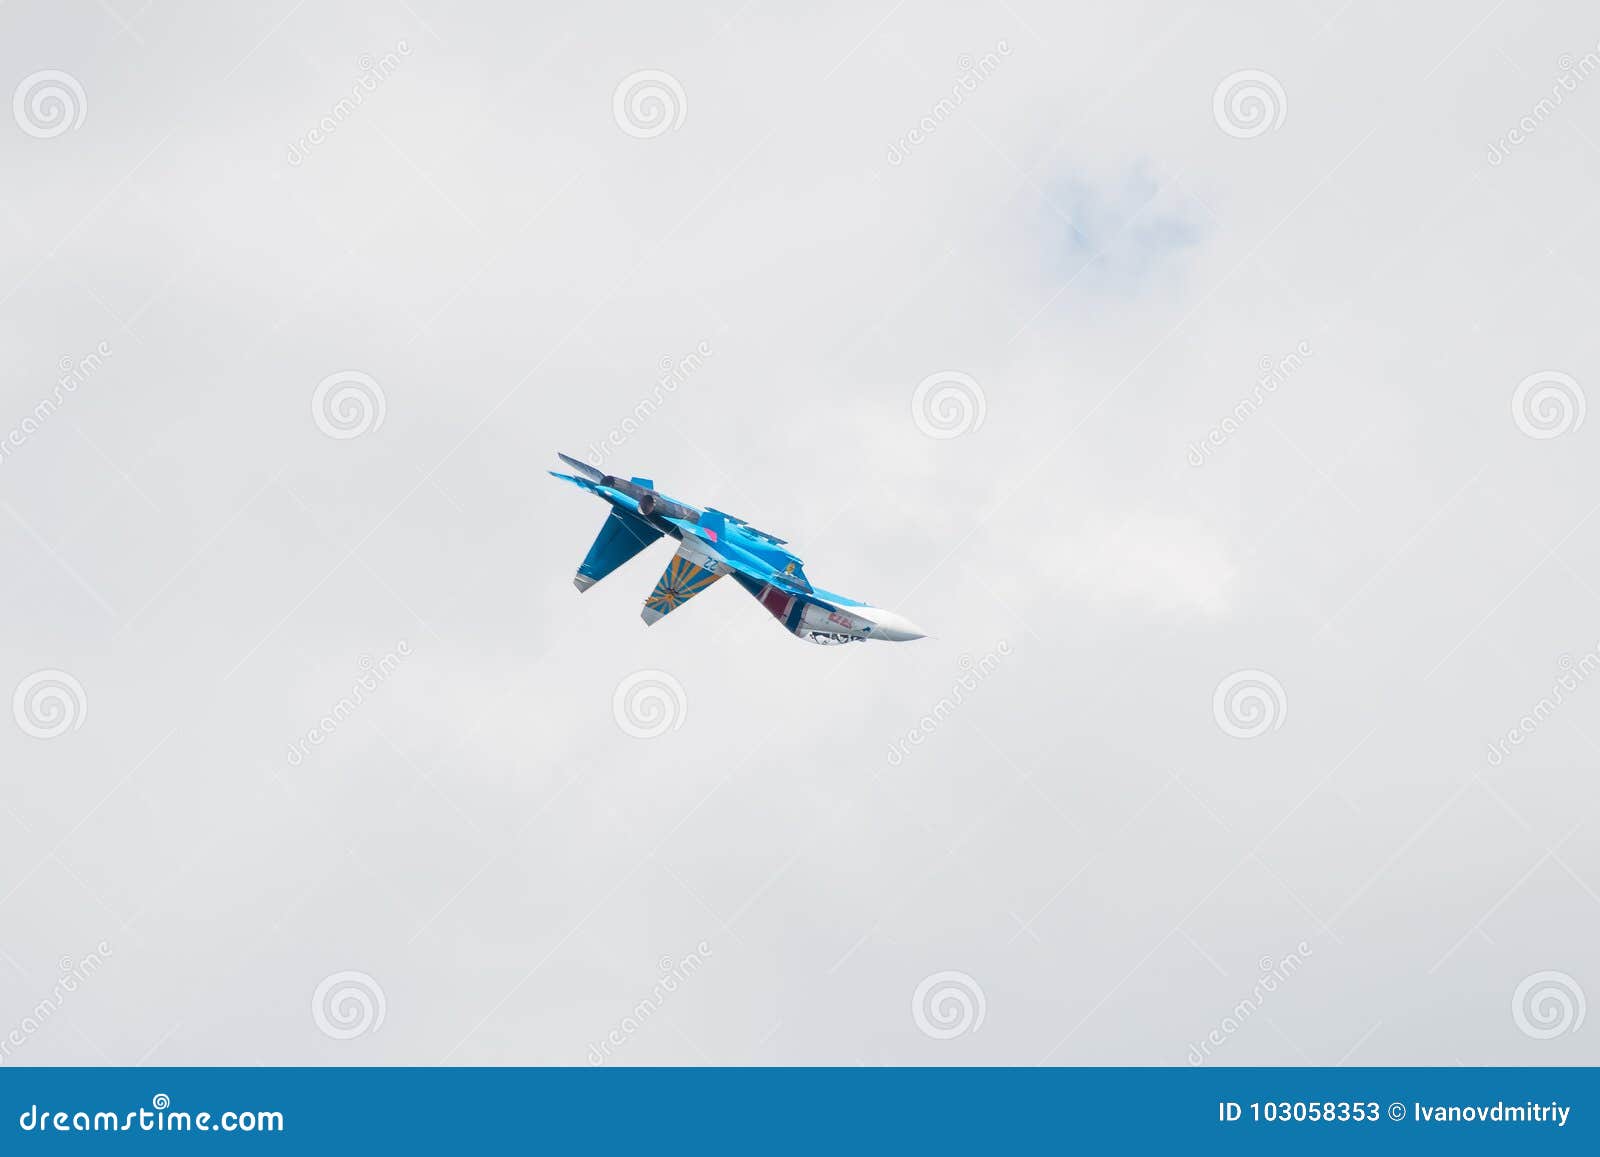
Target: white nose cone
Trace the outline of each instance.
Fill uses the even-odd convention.
[[[861,608],[872,621],[873,627],[869,637],[894,642],[910,641],[926,637],[926,633],[905,617],[890,611],[879,608]]]

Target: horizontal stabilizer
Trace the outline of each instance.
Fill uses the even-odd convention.
[[[587,463],[563,453],[558,453],[558,457],[577,472],[581,476],[592,482],[600,483],[604,476],[599,469]]]

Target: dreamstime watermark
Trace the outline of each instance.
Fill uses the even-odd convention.
[[[411,54],[411,48],[406,40],[400,39],[394,49],[376,58],[371,54],[363,54],[357,62],[361,72],[350,88],[349,95],[342,97],[325,113],[309,131],[290,144],[287,156],[288,163],[295,167],[303,164],[313,149],[323,143],[360,108],[367,98],[377,90],[399,67],[401,60]]]
[[[1542,440],[1555,438],[1579,430],[1586,416],[1586,397],[1579,383],[1570,375],[1556,370],[1543,370],[1530,375],[1522,380],[1513,392],[1511,407],[1513,418],[1520,431],[1529,437]]]
[[[69,956],[62,957],[58,963],[59,975],[49,995],[38,1001],[0,1040],[0,1064],[4,1062],[13,1052],[44,1027],[47,1021],[62,1008],[68,995],[74,992],[105,963],[105,959],[113,955],[113,950],[107,941],[101,940],[91,952],[75,960]]]
[[[941,440],[952,439],[981,428],[987,412],[986,398],[983,389],[971,375],[956,371],[941,371],[925,377],[914,390],[911,400],[911,412],[916,428],[926,436]]]
[[[890,744],[886,757],[889,766],[898,767],[910,754],[911,748],[919,746],[930,736],[962,705],[981,682],[997,670],[1002,660],[1013,653],[1009,640],[1002,639],[988,652],[975,661],[970,655],[963,654],[958,661],[961,671],[951,688],[950,693],[943,697],[903,735]]]
[[[1541,99],[1508,130],[1490,144],[1487,154],[1488,163],[1493,167],[1502,164],[1515,148],[1523,144],[1547,122],[1564,102],[1565,98],[1577,90],[1579,83],[1600,70],[1600,44],[1595,49],[1576,59],[1570,54],[1562,54],[1558,61],[1559,72],[1552,84],[1549,96]]]
[[[630,674],[618,684],[613,697],[613,715],[621,731],[635,738],[650,739],[681,728],[686,720],[687,698],[683,685],[668,672],[647,668]]]
[[[1238,739],[1251,739],[1282,727],[1287,717],[1288,704],[1283,686],[1272,674],[1260,670],[1248,669],[1232,673],[1221,681],[1214,692],[1213,712],[1216,723],[1225,734]]]
[[[380,984],[369,974],[354,969],[330,974],[317,985],[311,1000],[312,1018],[317,1028],[332,1039],[346,1040],[378,1032],[386,1016],[386,997]]]
[[[56,669],[45,669],[30,674],[18,684],[13,697],[13,711],[15,722],[25,734],[38,739],[52,739],[83,727],[87,713],[87,697],[82,683],[69,672]]]
[[[1511,754],[1511,748],[1520,746],[1538,730],[1572,694],[1593,675],[1600,671],[1600,642],[1595,648],[1576,659],[1565,653],[1557,661],[1559,672],[1552,684],[1550,693],[1539,700],[1508,729],[1501,738],[1488,744],[1486,760],[1490,767],[1499,767]]]
[[[1234,1005],[1232,1009],[1201,1042],[1190,1046],[1187,1058],[1190,1065],[1197,1067],[1205,1063],[1212,1051],[1241,1029],[1252,1015],[1263,1007],[1267,998],[1300,969],[1313,952],[1311,945],[1303,940],[1296,945],[1295,950],[1276,960],[1269,956],[1262,957],[1258,962],[1259,975],[1249,995]]]
[[[1564,972],[1548,970],[1530,974],[1518,984],[1511,1001],[1512,1018],[1518,1029],[1531,1038],[1545,1040],[1576,1032],[1580,1029],[1586,1014],[1586,1003],[1583,991],[1577,980]]]
[[[1300,340],[1292,351],[1275,361],[1264,355],[1257,364],[1260,374],[1252,391],[1237,402],[1230,412],[1208,431],[1204,437],[1188,446],[1186,459],[1193,468],[1203,466],[1210,454],[1240,430],[1246,421],[1302,366],[1312,353],[1310,341]]]
[[[591,1066],[600,1067],[611,1057],[611,1053],[644,1028],[649,1019],[663,1006],[668,996],[676,992],[687,979],[700,969],[713,951],[709,943],[702,939],[691,952],[675,960],[669,956],[663,956],[658,962],[659,976],[648,995],[642,999],[597,1043],[588,1047],[587,1060]]]
[[[18,1116],[18,1126],[24,1133],[68,1133],[135,1132],[169,1134],[197,1132],[246,1133],[264,1132],[281,1133],[285,1131],[284,1113],[274,1110],[255,1110],[195,1111],[171,1109],[172,1099],[167,1093],[155,1093],[148,1108],[124,1111],[102,1108],[52,1111],[33,1103]]]
[[[13,114],[18,127],[29,136],[47,140],[82,126],[87,112],[87,99],[82,85],[71,74],[58,70],[42,70],[25,77],[13,92]]]
[[[586,456],[591,465],[600,466],[611,451],[621,446],[657,412],[669,397],[695,373],[700,370],[713,353],[710,343],[702,339],[689,354],[675,360],[664,355],[659,364],[660,374],[651,393],[643,399],[598,442],[588,445]]]
[[[321,745],[343,725],[377,688],[394,674],[403,660],[413,653],[410,643],[402,638],[393,650],[374,660],[370,655],[362,655],[358,661],[359,673],[352,682],[350,694],[341,698],[301,737],[288,746],[286,756],[287,765],[298,768],[310,754],[310,749]]]
[[[1002,38],[992,50],[975,59],[971,54],[963,53],[957,59],[959,73],[952,85],[949,95],[938,100],[909,131],[892,142],[887,151],[887,163],[893,167],[902,164],[916,147],[923,143],[947,121],[972,93],[999,68],[1001,60],[1011,55],[1010,43]]]
[[[613,113],[616,124],[627,134],[637,139],[653,138],[682,127],[687,115],[687,99],[683,87],[673,75],[664,71],[651,69],[634,72],[620,81],[613,94]]]
[[[101,340],[89,354],[75,361],[71,357],[63,356],[57,364],[58,376],[54,386],[0,441],[0,463],[10,456],[30,438],[57,412],[67,397],[73,394],[95,374],[112,354],[112,348],[108,342]]]
[[[313,393],[311,407],[313,419],[319,430],[328,437],[339,440],[352,439],[380,429],[386,415],[386,397],[381,387],[373,377],[361,371],[343,370],[329,375],[320,381]]]
[[[1231,137],[1243,139],[1256,137],[1283,125],[1287,113],[1287,99],[1283,88],[1274,76],[1262,70],[1247,69],[1234,72],[1223,79],[1214,91],[1213,102],[1214,119],[1219,128]]]
[[[931,1038],[942,1040],[952,1039],[980,1030],[986,1015],[986,998],[977,980],[965,972],[947,969],[925,977],[916,987],[911,998],[912,1019],[918,1029]]]

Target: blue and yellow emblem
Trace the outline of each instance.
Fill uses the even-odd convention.
[[[671,559],[644,605],[643,615],[650,623],[669,613],[711,585],[721,577],[721,573],[707,570],[680,554]]]

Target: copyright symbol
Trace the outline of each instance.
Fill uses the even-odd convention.
[[[1389,1106],[1388,1111],[1389,1116],[1392,1120],[1397,1122],[1402,1121],[1406,1118],[1406,1108],[1401,1102],[1394,1102]]]

